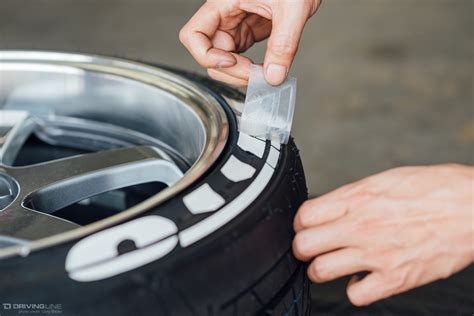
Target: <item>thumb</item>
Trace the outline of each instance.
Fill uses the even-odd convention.
[[[298,5],[293,1],[285,0],[280,2],[279,6],[274,10],[272,18],[272,31],[269,38],[264,62],[265,76],[266,81],[273,85],[279,85],[284,81],[290,68],[298,48],[299,43],[306,21],[309,17],[309,10],[306,8],[305,1],[301,1]]]

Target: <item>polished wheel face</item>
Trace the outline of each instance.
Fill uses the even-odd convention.
[[[228,137],[228,120],[218,101],[200,88],[179,76],[160,69],[117,59],[95,56],[48,52],[0,51],[0,256],[19,252],[26,247],[28,251],[79,237],[120,222],[144,212],[177,194],[194,182],[207,171],[220,155]],[[86,225],[82,225],[56,215],[60,209],[106,192],[145,183],[162,183],[164,188],[130,208]],[[23,145],[33,137],[51,146],[81,150],[81,154],[51,159],[38,159],[34,150],[22,155]]]

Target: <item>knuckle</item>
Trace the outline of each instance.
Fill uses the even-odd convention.
[[[299,212],[302,213],[300,212],[307,210],[305,209],[309,209],[312,203],[311,204],[311,200],[307,200],[303,202],[299,208]]]
[[[289,42],[287,38],[279,40],[275,40],[270,46],[270,49],[272,53],[278,56],[283,57],[291,57],[295,54],[297,50],[297,46],[296,45]]]
[[[188,38],[188,32],[186,28],[187,27],[184,27],[180,30],[179,35],[179,39],[181,43],[185,44],[187,42]]]
[[[394,273],[391,274],[388,278],[389,287],[394,290],[397,291],[404,289],[407,285],[408,283],[409,273],[408,269],[404,268],[399,270]]]
[[[179,38],[180,42],[184,44],[184,42],[186,42],[187,35],[186,32],[184,28],[182,28],[179,32]]]
[[[329,279],[330,275],[327,265],[321,259],[317,258],[316,258],[313,263],[313,270],[312,272],[317,280],[325,280]]]
[[[347,295],[351,303],[356,306],[364,306],[368,304],[369,302],[363,297],[365,296],[360,295],[359,291],[353,288],[348,288],[347,291]]]
[[[307,254],[307,242],[306,237],[301,233],[297,233],[293,241],[293,252],[296,258],[303,260],[305,257],[306,252]]]
[[[397,224],[392,221],[388,218],[387,213],[381,212],[377,209],[377,206],[373,206],[368,203],[363,204],[356,207],[364,212],[357,213],[354,217],[352,226],[355,233],[365,234],[363,235],[367,237],[370,236],[384,236],[389,229],[394,229]],[[384,244],[387,246],[394,246],[388,242]],[[384,208],[384,211],[388,210],[388,208]],[[395,238],[389,240],[393,241]]]
[[[354,198],[360,201],[365,200],[363,201],[371,200],[378,196],[378,194],[373,192],[370,190],[366,189],[362,189],[355,192],[354,193]]]
[[[379,246],[378,249],[374,249],[373,257],[376,258],[377,264],[377,268],[381,271],[385,272],[392,271],[390,272],[396,271],[397,267],[399,267],[400,263],[400,253],[390,248],[382,248],[382,250]],[[375,251],[379,251],[376,254]]]
[[[304,226],[307,224],[310,216],[311,210],[311,205],[309,201],[305,201],[301,206],[297,214],[297,217],[299,221],[299,223],[303,225]]]
[[[309,265],[307,271],[307,275],[310,280],[315,283],[318,283],[318,279],[315,273],[314,265],[314,261],[313,263]]]
[[[364,263],[364,264],[372,269],[380,269],[385,266],[384,265],[379,263],[378,256],[372,249],[370,250],[365,249],[365,250],[360,252],[360,261]]]
[[[304,226],[301,220],[299,215],[295,216],[295,217],[293,221],[293,229],[296,233],[297,232],[304,228]]]
[[[353,228],[354,232],[367,235],[370,232],[374,232],[374,231],[378,226],[379,228],[379,219],[370,217],[372,218],[365,218],[358,220],[354,221]]]

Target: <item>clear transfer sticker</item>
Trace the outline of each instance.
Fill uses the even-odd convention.
[[[273,86],[267,83],[264,77],[262,66],[256,65],[251,65],[250,70],[249,83],[245,103],[240,122],[239,130],[243,133],[257,137],[261,137],[284,144],[288,143],[293,118],[296,94],[296,78],[288,77],[280,86]]]

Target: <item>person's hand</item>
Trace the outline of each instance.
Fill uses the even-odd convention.
[[[266,80],[271,84],[277,85],[283,82],[293,61],[305,23],[316,12],[321,0],[208,0],[196,13],[181,30],[179,36],[181,41],[200,65],[208,69],[208,73],[212,78],[238,86],[247,86],[249,66],[253,62],[245,56],[239,55],[254,44],[269,37],[264,63],[264,72]]]
[[[354,305],[366,305],[373,302],[436,280],[448,277],[472,263],[473,259],[474,168],[460,165],[440,165],[427,167],[404,167],[390,170],[343,187],[321,197],[305,202],[299,210],[294,222],[296,234],[293,245],[293,250],[296,257],[305,261],[313,260],[308,269],[309,278],[315,282],[325,282],[343,276],[365,271],[369,272],[364,278],[353,276],[347,288],[348,297]]]

